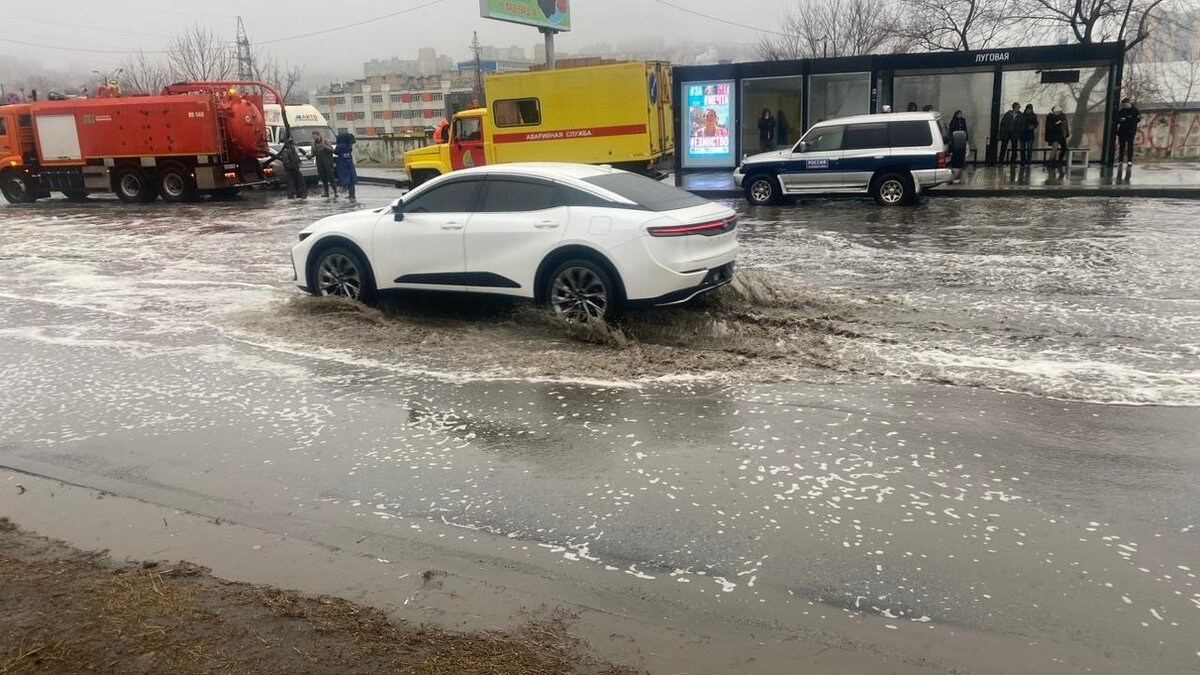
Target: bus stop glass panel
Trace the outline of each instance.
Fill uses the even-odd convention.
[[[753,154],[761,151],[758,125],[764,109],[769,109],[774,117],[772,148],[792,147],[801,133],[803,76],[745,79],[742,84],[742,120],[740,140],[743,154]]]
[[[1000,115],[1007,111],[1013,102],[1019,103],[1023,111],[1027,104],[1032,104],[1040,121],[1033,147],[1045,147],[1044,133],[1046,116],[1055,105],[1061,105],[1067,117],[1071,135],[1069,142],[1070,147],[1091,148],[1091,161],[1099,161],[1105,144],[1104,123],[1106,106],[1116,107],[1116,102],[1107,102],[1107,87],[1108,67],[1071,68],[1066,66],[1052,69],[1003,71],[1002,76],[1002,94]]]
[[[941,113],[947,125],[956,110],[961,110],[967,121],[969,148],[979,151],[977,160],[981,161],[986,158],[986,149],[989,139],[992,101],[993,72],[949,72],[902,75],[898,73],[894,79],[894,110],[901,113],[914,105],[919,111],[928,106]],[[968,159],[977,159],[968,155]]]
[[[871,78],[870,73],[858,73],[823,74],[810,76],[809,95],[809,125],[833,118],[869,113],[870,101]]]

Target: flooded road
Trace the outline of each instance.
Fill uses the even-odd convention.
[[[306,524],[341,525],[490,552],[590,584],[834,640],[863,624],[899,639],[865,638],[883,652],[927,659],[936,669],[991,672],[962,652],[921,650],[913,638],[937,635],[967,651],[968,634],[1004,639],[1006,656],[1030,672],[1194,671],[1200,664],[1200,446],[1200,232],[1193,203],[1144,200],[926,200],[918,209],[884,210],[857,201],[742,211],[740,283],[685,308],[631,314],[607,331],[565,327],[522,303],[409,295],[375,309],[297,296],[286,254],[301,227],[346,205],[315,200],[300,205],[253,193],[236,202],[188,206],[50,202],[0,210],[0,258],[10,273],[0,299],[0,464],[89,484],[89,477],[119,482],[127,494],[216,514],[262,513],[302,531]],[[364,206],[386,205],[393,191],[364,187]]]

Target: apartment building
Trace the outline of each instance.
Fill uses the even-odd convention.
[[[309,91],[309,102],[324,113],[337,132],[348,131],[360,137],[378,137],[396,135],[426,134],[456,110],[468,107],[474,97],[474,82],[455,73],[447,73],[443,75],[413,76],[400,74],[376,75],[338,85],[332,85],[327,92]]]

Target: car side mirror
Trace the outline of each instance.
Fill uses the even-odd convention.
[[[805,141],[801,141],[798,145],[798,151],[802,153],[809,151],[809,144]]]
[[[403,209],[404,205],[402,200],[397,199],[392,203],[391,208],[393,215],[394,221],[399,222],[404,221],[404,213]]]

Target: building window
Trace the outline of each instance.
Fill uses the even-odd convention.
[[[344,105],[346,101],[345,97],[343,96],[339,96],[334,99],[336,105]]]
[[[385,127],[374,127],[374,131],[375,135],[383,135],[387,132],[386,131]]]
[[[361,95],[354,95],[351,100],[353,104],[360,104],[364,103],[364,97]]]
[[[382,111],[373,111],[372,116],[373,119],[380,120],[384,118],[384,112]]]
[[[371,97],[371,103],[383,103],[383,98],[382,94],[372,94]]]
[[[390,97],[390,102],[395,103],[400,102],[401,100],[401,95],[399,94],[391,94]]]
[[[349,132],[349,128],[345,127],[338,127],[338,133],[347,133]]]
[[[443,94],[440,92],[434,92],[431,99],[433,101],[439,101],[443,100]]]
[[[363,127],[356,127],[354,131],[357,136],[367,136],[367,128]]]
[[[493,112],[495,123],[497,127],[531,126],[541,124],[540,103],[535,97],[525,99],[517,99],[499,100],[494,103]]]
[[[405,117],[405,111],[397,110],[393,110],[392,115],[393,119],[397,119]]]
[[[355,111],[353,114],[355,120],[363,120],[366,118],[365,111]]]
[[[347,113],[345,112],[337,112],[336,115],[336,119],[340,121],[348,120],[347,119]]]

